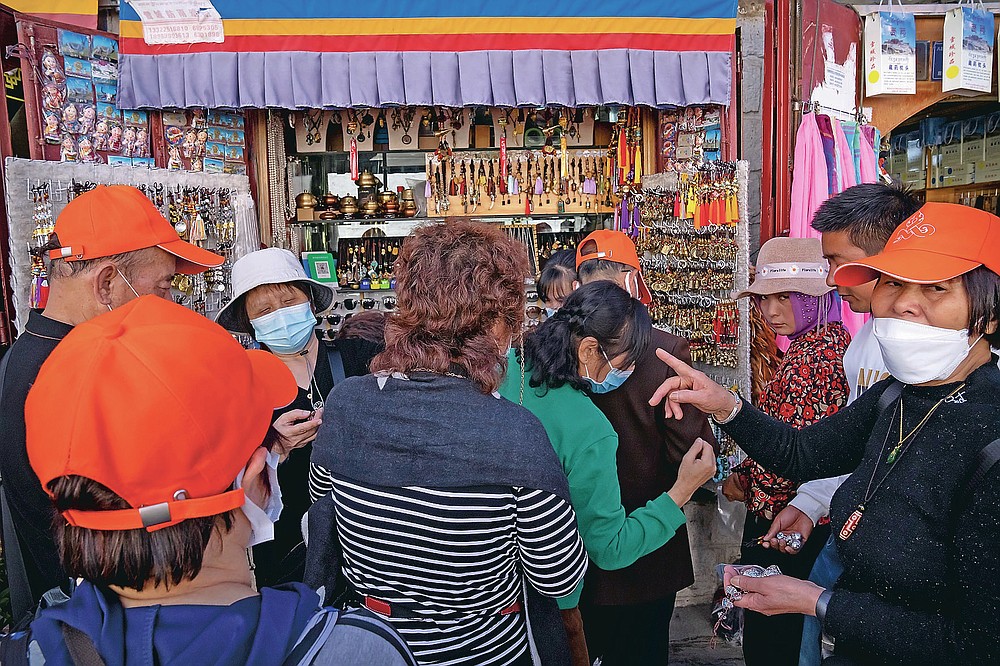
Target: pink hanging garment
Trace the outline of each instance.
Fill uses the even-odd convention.
[[[790,208],[790,237],[797,238],[819,237],[810,226],[811,220],[816,210],[829,196],[826,164],[820,132],[814,114],[808,113],[803,116],[796,138]]]
[[[861,131],[859,136],[860,146],[860,162],[861,182],[868,184],[878,182],[877,156],[867,132]]]

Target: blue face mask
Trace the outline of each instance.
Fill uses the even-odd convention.
[[[308,301],[300,304],[279,309],[250,321],[255,333],[256,340],[277,354],[294,354],[304,349],[310,338],[316,325],[316,320]]]
[[[591,385],[591,392],[595,394],[602,394],[610,392],[620,387],[629,377],[633,371],[632,369],[626,370],[619,370],[613,366],[602,349],[602,354],[611,367],[605,379],[601,382],[597,382],[589,376],[589,369],[585,368],[585,377]]]
[[[556,308],[555,308],[545,307],[546,317],[550,318],[556,314],[557,310]]]

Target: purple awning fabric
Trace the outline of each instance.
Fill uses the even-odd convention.
[[[659,107],[730,103],[732,81],[731,54],[724,52],[681,52],[629,49],[561,51],[544,50],[445,52],[363,52],[343,53],[287,51],[260,53],[217,52],[145,55],[122,53],[118,100],[119,108],[342,108],[404,105],[417,106],[584,106],[608,104],[641,105]]]

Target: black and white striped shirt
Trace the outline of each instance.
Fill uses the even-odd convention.
[[[336,477],[314,464],[310,478],[310,493],[316,500],[334,503],[338,536],[343,553],[343,573],[353,590],[403,610],[408,617],[390,617],[390,621],[405,638],[421,664],[510,665],[529,650],[523,613],[499,613],[524,598],[522,588],[525,581],[547,597],[570,595],[584,575],[588,561],[570,504],[551,493],[523,488],[487,487],[438,489],[421,487],[384,488]]]

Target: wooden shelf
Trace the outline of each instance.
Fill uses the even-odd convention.
[[[984,190],[1000,190],[1000,181],[989,181],[991,182],[975,183],[963,185],[957,185],[934,188],[927,188],[921,191],[925,193],[925,201],[930,202],[935,202],[956,203],[958,194],[964,192]]]

